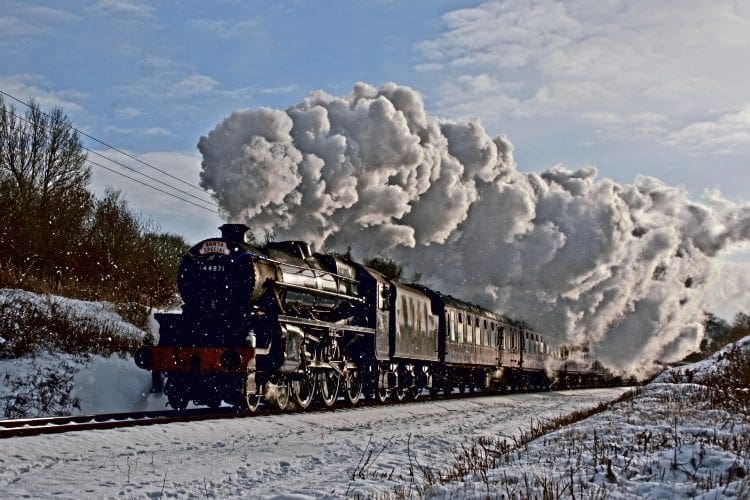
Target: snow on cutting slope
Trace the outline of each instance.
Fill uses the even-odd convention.
[[[5,341],[0,343],[0,418],[134,410],[165,407],[163,398],[148,394],[150,379],[147,373],[137,368],[127,352],[142,342],[145,332],[123,319],[113,304],[106,302],[90,302],[49,295],[40,295],[20,290],[2,289],[0,293],[0,336]]]

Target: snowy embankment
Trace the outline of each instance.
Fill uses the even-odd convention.
[[[41,295],[21,290],[1,289],[0,294],[0,404],[0,418],[6,418],[121,411],[164,408],[163,398],[148,394],[150,387],[149,373],[137,368],[127,351],[142,343],[145,332],[124,320],[112,303],[82,301],[50,295]]]
[[[4,453],[0,470],[0,491],[11,497],[32,496],[93,497],[168,497],[253,498],[279,495],[288,498],[390,494],[400,487],[409,485],[417,463],[437,469],[449,465],[456,450],[483,436],[516,436],[533,421],[595,406],[603,400],[612,400],[627,390],[622,388],[514,395],[355,408],[321,412],[263,416],[242,419],[198,422],[9,439],[2,441]]]
[[[750,498],[750,338],[745,338],[723,349],[704,361],[665,371],[632,400],[616,404],[606,411],[518,446],[501,438],[475,441],[459,459],[461,474],[455,474],[456,466],[443,469],[444,477],[453,476],[449,482],[428,478],[421,482],[419,492],[435,497],[546,498]]]

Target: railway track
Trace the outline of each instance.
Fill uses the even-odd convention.
[[[192,409],[181,411],[168,410],[158,411],[112,413],[17,419],[0,421],[0,438],[18,437],[97,429],[106,429],[194,421],[213,419],[232,418],[247,415],[237,412],[231,408],[225,409]]]
[[[99,429],[107,429],[220,419],[243,418],[274,414],[302,412],[301,410],[278,411],[271,405],[263,405],[255,412],[239,411],[232,407],[225,407],[216,409],[200,408],[178,411],[172,410],[112,413],[4,420],[0,420],[0,440],[6,438],[52,434]],[[321,412],[364,407],[385,406],[397,404],[412,404],[446,399],[445,395],[435,395],[423,394],[417,399],[410,399],[402,401],[394,400],[382,403],[372,399],[362,400],[355,407],[342,400],[330,407],[319,406],[308,408],[305,412]],[[478,392],[461,394],[455,392],[447,399],[457,399],[496,396],[506,394],[497,392]]]

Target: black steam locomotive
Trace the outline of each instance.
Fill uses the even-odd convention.
[[[248,226],[227,223],[220,228],[222,236],[201,241],[182,258],[177,285],[184,303],[181,314],[157,314],[160,327],[158,345],[142,347],[134,357],[139,367],[167,375],[165,390],[170,406],[182,410],[191,402],[217,408],[223,401],[254,412],[263,400],[283,410],[292,407],[305,409],[316,400],[329,407],[343,396],[351,405],[368,396],[380,400],[416,398],[427,391],[432,394],[484,390],[514,390],[526,386],[548,389],[553,381],[562,385],[584,383],[601,374],[584,360],[574,362],[566,349],[553,348],[542,335],[491,311],[419,285],[409,285],[388,280],[376,270],[330,255],[312,253],[308,244],[298,241],[272,242],[259,249],[246,239]]]

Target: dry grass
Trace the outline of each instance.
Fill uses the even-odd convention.
[[[614,492],[639,491],[640,484],[657,495],[692,496],[707,494],[735,497],[749,497],[750,490],[750,353],[735,348],[725,355],[723,364],[698,384],[681,381],[681,385],[625,394],[619,401],[544,422],[532,422],[528,430],[512,439],[485,437],[464,446],[458,451],[449,467],[440,469],[416,466],[419,481],[408,480],[394,489],[392,497],[443,497],[459,494],[483,498],[537,498],[544,499],[571,498],[606,498]],[[611,417],[606,414],[583,426],[574,424],[614,406],[618,405]]]

